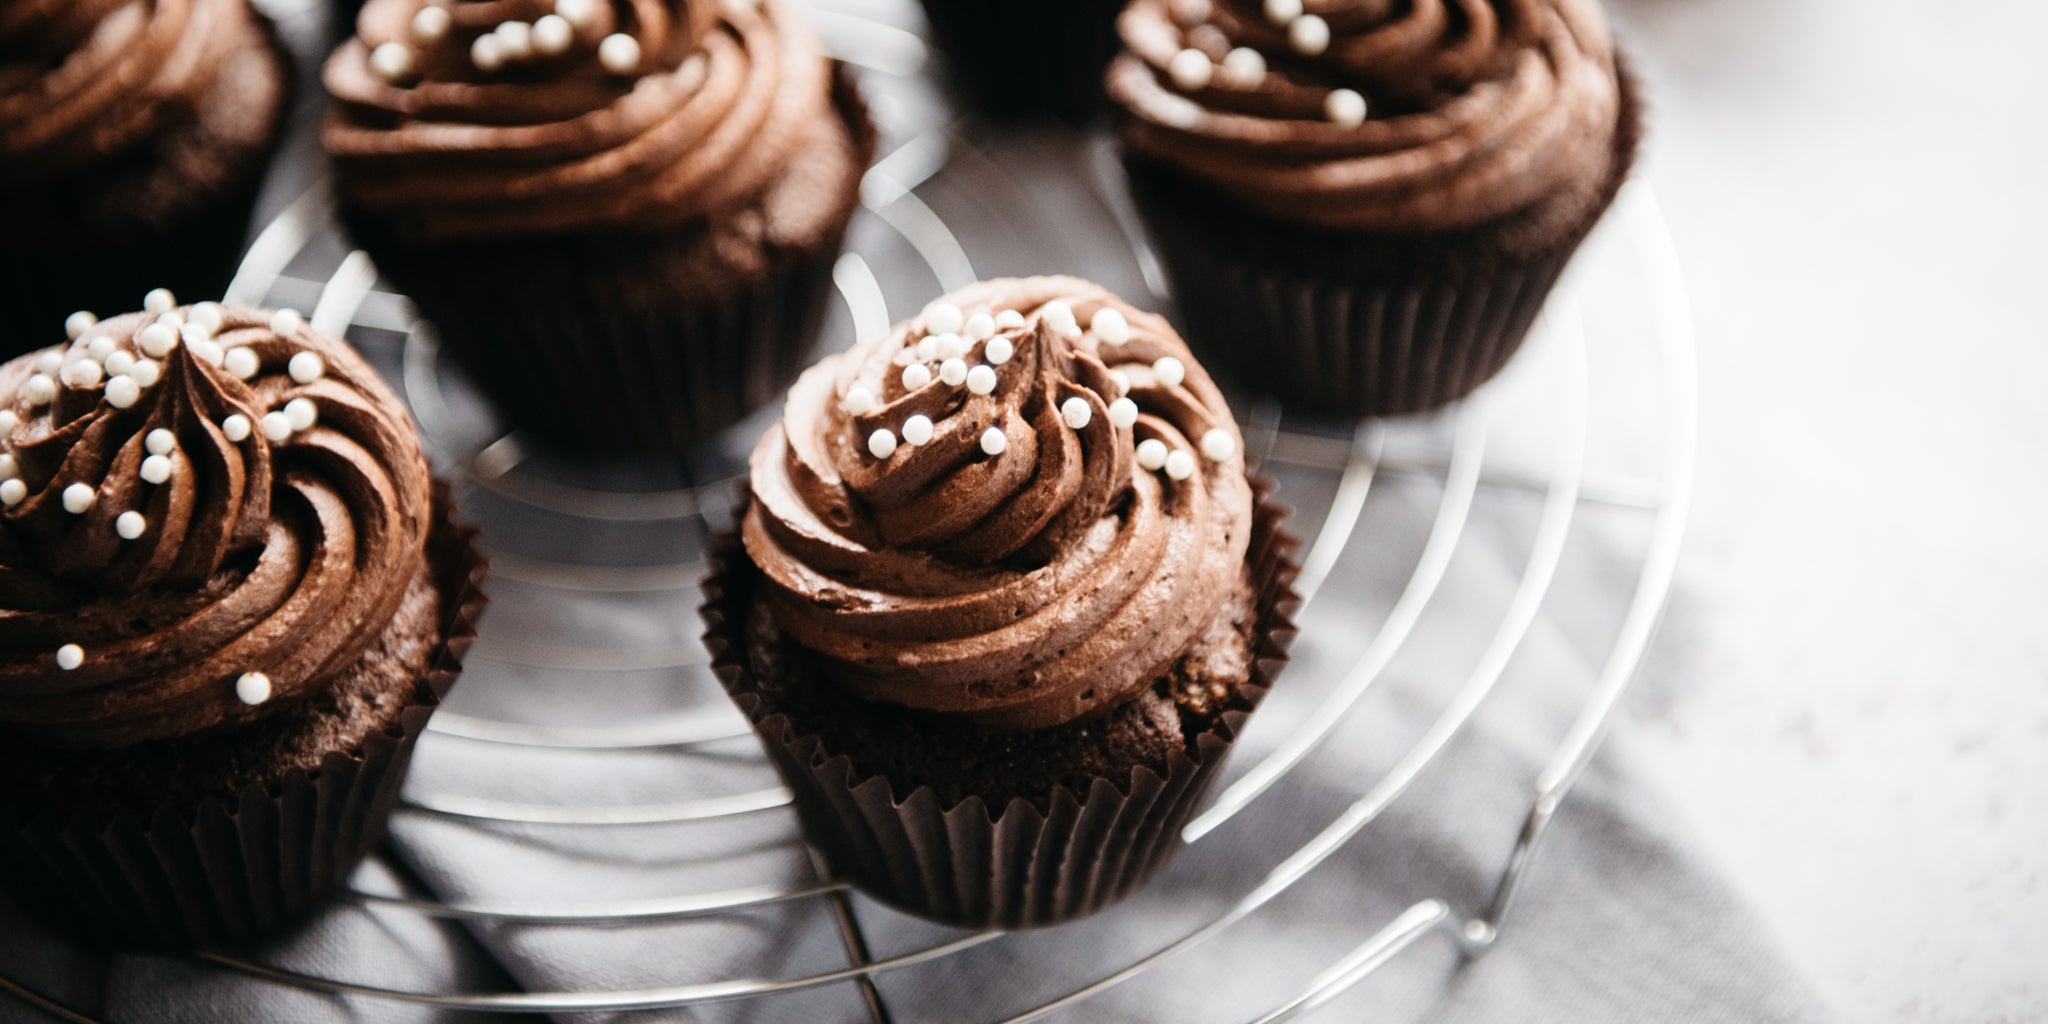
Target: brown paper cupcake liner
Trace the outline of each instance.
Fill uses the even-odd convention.
[[[433,245],[407,244],[372,215],[342,206],[340,213],[348,232],[434,324],[443,348],[510,422],[545,448],[588,454],[672,454],[771,403],[806,368],[832,292],[832,272],[856,203],[851,202],[814,248],[770,250],[764,268],[726,273],[727,283],[709,292],[685,290],[707,270],[706,242],[693,230],[681,233],[580,232],[527,239],[493,239]],[[835,77],[837,106],[856,137],[863,168],[872,157],[876,136],[850,76],[842,66]]]
[[[1617,194],[1632,167],[1640,132],[1639,90],[1624,66],[1620,74],[1622,102],[1614,159],[1600,195],[1575,222],[1532,232],[1526,223],[1420,237],[1334,233],[1281,223],[1252,211],[1156,162],[1133,155],[1125,160],[1135,198],[1169,276],[1180,310],[1182,333],[1204,365],[1221,378],[1277,398],[1299,410],[1350,416],[1391,416],[1427,411],[1463,398],[1497,375],[1517,352],[1567,264]]]
[[[414,748],[431,714],[454,683],[486,602],[479,585],[487,566],[474,546],[475,531],[454,521],[446,487],[436,483],[436,521],[428,544],[438,586],[447,601],[441,642],[394,729],[372,734],[356,749],[328,753],[317,771],[294,769],[268,784],[249,784],[231,798],[210,796],[191,806],[138,807],[121,801],[86,807],[57,793],[12,793],[0,798],[0,886],[27,911],[60,933],[99,948],[157,950],[230,947],[278,932],[306,916],[343,885],[356,866],[383,837]]]
[[[1287,511],[1271,500],[1272,483],[1254,477],[1257,501],[1247,563],[1258,591],[1256,659],[1242,692],[1249,706],[1225,713],[1168,760],[1166,774],[1138,765],[1124,779],[1097,778],[1084,793],[1055,786],[1044,811],[1020,796],[994,814],[979,795],[946,808],[933,788],[919,785],[899,800],[886,776],[859,777],[848,755],[828,750],[820,737],[806,734],[759,695],[748,661],[745,625],[758,573],[731,536],[714,551],[703,611],[714,670],[737,705],[749,718],[786,783],[808,836],[838,874],[887,904],[942,923],[972,928],[1045,926],[1081,917],[1123,899],[1144,884],[1181,846],[1179,832],[1211,785],[1246,719],[1286,664],[1293,635],[1297,538],[1283,528]]]
[[[946,72],[967,100],[989,113],[1001,116],[1048,114],[1079,123],[1100,116],[1106,105],[1103,79],[1108,63],[1121,46],[1114,23],[1122,4],[1116,0],[1043,0],[1031,4],[967,0],[921,0],[934,39],[946,60]]]

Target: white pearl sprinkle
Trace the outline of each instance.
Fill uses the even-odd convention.
[[[1019,311],[1012,309],[1005,309],[998,312],[994,319],[995,326],[999,329],[1008,329],[1023,326],[1026,321],[1024,317]]]
[[[1288,27],[1289,43],[1297,52],[1307,56],[1319,56],[1327,50],[1331,39],[1331,33],[1327,22],[1319,16],[1308,14],[1295,19]]]
[[[26,484],[20,479],[9,479],[0,482],[0,502],[10,508],[25,500],[27,494]]]
[[[125,376],[131,371],[136,362],[135,355],[125,350],[120,350],[111,353],[103,360],[103,364],[109,376]]]
[[[93,359],[103,364],[117,351],[115,340],[111,337],[103,335],[93,339],[87,346],[87,354]]]
[[[1139,416],[1139,409],[1135,402],[1128,398],[1120,398],[1109,404],[1109,417],[1114,426],[1127,429],[1134,425]]]
[[[17,479],[19,473],[16,457],[11,454],[0,454],[0,481]]]
[[[225,353],[223,365],[228,373],[239,380],[248,380],[257,374],[260,369],[260,360],[255,351],[247,346],[236,346]]]
[[[137,360],[126,375],[143,388],[149,388],[160,380],[161,369],[155,362],[147,359]]]
[[[12,410],[0,409],[0,437],[11,435],[18,425],[19,421],[18,416]]]
[[[269,322],[269,329],[273,334],[287,337],[295,334],[306,325],[303,316],[295,310],[287,308],[275,311]]]
[[[103,369],[100,364],[90,359],[80,359],[65,365],[61,372],[60,379],[65,385],[74,389],[86,389],[98,386],[103,376]]]
[[[540,18],[534,23],[532,33],[532,46],[535,51],[545,56],[557,56],[568,51],[574,43],[575,27],[566,19],[553,13]]]
[[[928,335],[918,341],[913,351],[919,360],[930,361],[938,359],[937,344],[935,337]]]
[[[386,42],[373,49],[368,60],[369,67],[378,77],[389,83],[397,83],[412,73],[414,65],[414,54],[410,47],[398,42]]]
[[[1203,454],[1213,461],[1223,461],[1228,459],[1236,452],[1236,444],[1232,434],[1221,428],[1212,428],[1203,435],[1200,443]]]
[[[39,355],[36,365],[39,373],[46,375],[55,376],[63,365],[63,356],[60,350],[48,350]]]
[[[1210,58],[1200,50],[1189,48],[1178,51],[1169,62],[1168,72],[1175,85],[1184,91],[1193,92],[1206,88],[1211,80],[1214,68]]]
[[[139,512],[131,510],[122,513],[116,518],[115,527],[118,536],[126,540],[135,540],[142,536],[148,527],[145,517]]]
[[[1152,367],[1156,378],[1162,384],[1169,387],[1179,386],[1184,380],[1186,373],[1185,365],[1177,357],[1167,356],[1155,361]]]
[[[273,411],[263,415],[260,420],[260,428],[265,438],[272,443],[281,443],[288,439],[293,432],[291,421],[283,412]]]
[[[946,385],[956,387],[964,383],[968,375],[968,366],[962,358],[947,358],[940,366],[939,379]]]
[[[149,291],[145,296],[143,302],[143,309],[150,313],[162,315],[169,312],[177,306],[175,296],[168,289],[157,288]]]
[[[957,333],[948,332],[933,336],[934,351],[938,359],[945,359],[957,357],[964,355],[968,347],[967,342]]]
[[[920,389],[928,385],[932,379],[932,375],[929,369],[922,363],[911,363],[904,368],[901,374],[901,383],[905,389],[913,391]]]
[[[842,399],[840,405],[842,410],[854,416],[866,415],[878,407],[877,398],[867,386],[857,384],[850,388]]]
[[[1262,54],[1257,50],[1247,47],[1237,47],[1227,53],[1221,66],[1223,80],[1231,86],[1242,89],[1254,88],[1261,84],[1267,72],[1267,64]]]
[[[326,371],[323,358],[318,354],[310,351],[302,351],[292,356],[288,364],[288,373],[294,381],[300,384],[310,384],[321,379]]]
[[[273,692],[272,682],[266,674],[259,672],[249,672],[240,676],[235,683],[235,691],[238,699],[248,706],[260,705],[271,699]]]
[[[926,315],[925,322],[928,331],[933,334],[955,333],[961,330],[965,322],[964,312],[957,306],[951,303],[940,303],[933,306]]]
[[[1128,394],[1131,388],[1131,382],[1127,373],[1120,369],[1112,369],[1109,376],[1119,386],[1119,394]]]
[[[214,367],[220,367],[224,360],[225,352],[220,344],[209,339],[194,341],[187,341],[186,346],[193,357]]]
[[[238,443],[247,439],[251,435],[252,425],[247,416],[238,413],[229,415],[221,422],[221,429],[224,437],[231,442]]]
[[[1006,337],[995,337],[988,340],[984,347],[984,354],[989,363],[996,365],[1006,364],[1014,355],[1015,349],[1014,343]]]
[[[22,393],[32,407],[38,407],[49,404],[55,398],[57,391],[56,383],[49,375],[39,373],[28,378],[22,387]]]
[[[556,0],[554,7],[555,13],[576,27],[589,27],[595,20],[597,12],[597,0]]]
[[[138,402],[141,394],[141,386],[132,377],[120,376],[108,381],[103,393],[105,399],[110,406],[117,409],[129,409]]]
[[[145,437],[145,450],[154,455],[169,455],[176,448],[176,437],[170,430],[162,428],[154,428]]]
[[[143,459],[139,473],[141,479],[150,484],[159,485],[168,481],[172,473],[173,463],[165,454],[155,454]]]
[[[1176,481],[1189,479],[1194,473],[1196,468],[1195,457],[1188,451],[1176,449],[1169,454],[1163,464],[1167,476]]]
[[[66,487],[61,494],[62,504],[66,511],[72,514],[83,514],[91,509],[97,498],[96,490],[90,485],[83,483],[75,483]]]
[[[213,336],[212,332],[197,324],[185,324],[178,329],[181,340],[188,345],[213,341]]]
[[[83,664],[84,658],[84,652],[81,646],[75,643],[62,645],[56,652],[55,659],[58,668],[65,671],[75,670]]]
[[[1103,307],[1096,312],[1091,319],[1090,329],[1101,341],[1113,345],[1121,345],[1128,342],[1130,335],[1130,328],[1127,320],[1121,312],[1113,308]]]
[[[505,64],[505,56],[502,49],[502,43],[495,34],[484,34],[476,38],[472,43],[470,49],[470,58],[473,65],[478,71],[488,74],[498,71]]]
[[[1071,429],[1080,430],[1088,426],[1092,419],[1092,408],[1084,398],[1075,396],[1067,399],[1060,407],[1062,418]]]
[[[920,414],[911,416],[904,422],[901,432],[904,441],[914,446],[921,446],[928,443],[933,438],[934,426],[929,417]]]
[[[1303,15],[1304,8],[1303,0],[1265,0],[1263,7],[1267,19],[1275,25],[1284,26]]]
[[[193,306],[189,312],[189,322],[198,324],[210,332],[217,332],[224,321],[223,310],[220,304],[215,302],[202,302]]]
[[[137,344],[146,356],[157,359],[165,358],[178,344],[178,333],[170,327],[160,324],[152,324],[143,328],[136,336]]]
[[[997,374],[993,367],[980,363],[969,370],[966,377],[966,386],[971,393],[978,395],[987,395],[993,392],[997,383]]]
[[[1367,103],[1361,94],[1348,88],[1332,90],[1326,97],[1324,107],[1327,118],[1339,127],[1354,128],[1364,123],[1367,115]]]
[[[991,427],[984,431],[980,438],[980,446],[983,452],[991,456],[1001,455],[1007,448],[1007,438],[1001,429],[997,427]]]
[[[973,341],[983,341],[995,334],[996,326],[994,319],[988,314],[984,312],[978,312],[967,318],[964,329],[966,336]]]
[[[640,44],[632,36],[621,33],[615,33],[606,37],[600,44],[598,53],[600,63],[604,69],[616,75],[630,75],[637,70],[642,57]]]
[[[528,23],[520,21],[508,21],[500,24],[492,33],[498,37],[502,55],[509,61],[525,60],[533,54],[532,28]]]
[[[181,330],[186,322],[184,318],[178,311],[173,310],[159,314],[155,322],[163,324],[175,331]]]
[[[1164,467],[1169,454],[1168,448],[1163,441],[1152,437],[1139,442],[1136,448],[1136,460],[1139,466],[1148,471],[1156,471]]]
[[[302,397],[287,402],[283,411],[293,432],[301,432],[311,429],[318,420],[318,412],[316,404],[310,399]]]
[[[1057,332],[1063,334],[1078,333],[1078,324],[1074,313],[1069,305],[1061,301],[1056,300],[1046,304],[1040,311],[1042,318]]]
[[[430,5],[423,8],[414,15],[410,27],[413,38],[420,43],[430,45],[437,44],[445,38],[452,25],[452,19],[449,11],[443,6]]]
[[[66,333],[69,339],[76,340],[98,323],[98,319],[95,314],[82,310],[74,312],[68,316],[65,322]]]
[[[895,435],[886,429],[878,429],[871,434],[868,443],[869,450],[873,456],[879,459],[887,459],[896,451],[898,441]]]

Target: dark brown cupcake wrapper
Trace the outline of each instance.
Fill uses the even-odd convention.
[[[760,699],[747,660],[744,624],[758,573],[730,535],[714,550],[703,610],[714,672],[752,724],[788,787],[807,834],[839,875],[885,903],[936,921],[968,928],[1045,926],[1087,915],[1128,896],[1160,869],[1182,845],[1178,834],[1215,778],[1251,709],[1228,711],[1185,752],[1170,756],[1166,775],[1140,765],[1125,779],[1096,779],[1085,794],[1055,787],[1044,812],[1023,798],[1014,799],[995,816],[978,795],[946,808],[930,786],[917,786],[899,799],[885,776],[858,777],[849,757],[827,750],[821,737],[799,733],[795,723]],[[1258,593],[1257,657],[1243,692],[1254,709],[1285,665],[1293,635],[1297,538],[1283,528],[1288,511],[1271,500],[1273,484],[1254,477],[1257,501],[1247,562]]]
[[[400,713],[396,732],[375,732],[356,749],[328,753],[317,772],[294,769],[272,783],[247,785],[232,798],[208,797],[193,807],[80,806],[52,793],[17,793],[0,798],[0,888],[45,925],[97,948],[175,950],[236,946],[279,931],[304,917],[340,888],[359,862],[381,839],[397,802],[413,749],[433,711],[455,682],[486,602],[479,585],[487,565],[474,546],[475,530],[455,523],[447,488],[436,482],[436,520],[428,545],[438,587],[447,600],[443,632],[426,676],[416,682],[412,704]]]
[[[351,235],[434,324],[443,348],[512,424],[544,448],[591,454],[673,454],[771,403],[806,368],[832,292],[832,272],[856,203],[852,202],[813,249],[773,249],[761,271],[712,295],[682,295],[670,280],[652,280],[646,268],[674,266],[678,247],[697,243],[669,233],[582,232],[527,240],[491,240],[433,245],[409,244],[368,213],[342,206],[340,214]],[[863,168],[872,157],[876,135],[850,76],[842,66],[835,77],[837,106],[855,135]]]
[[[1042,0],[1029,4],[966,0],[921,0],[937,46],[946,57],[946,72],[968,100],[988,113],[1003,116],[1049,114],[1074,122],[1089,121],[1105,109],[1104,72],[1121,45],[1114,24],[1122,3],[1117,0]]]
[[[1519,349],[1565,267],[1618,193],[1632,167],[1640,131],[1639,90],[1624,66],[1620,74],[1622,101],[1614,158],[1599,198],[1574,222],[1547,229],[1532,241],[1528,224],[1423,237],[1335,233],[1291,225],[1258,215],[1153,161],[1133,156],[1125,161],[1137,202],[1179,302],[1182,333],[1204,365],[1221,379],[1280,398],[1293,409],[1349,416],[1391,416],[1427,411],[1465,397],[1498,374]]]

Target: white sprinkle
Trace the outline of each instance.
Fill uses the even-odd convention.
[[[991,427],[983,432],[980,439],[980,447],[987,454],[993,456],[1002,454],[1007,446],[1007,439],[1001,428]]]
[[[1084,398],[1074,395],[1061,404],[1061,416],[1071,429],[1080,430],[1088,426],[1092,419],[1092,407]]]
[[[1302,16],[1304,8],[1302,0],[1264,0],[1264,12],[1269,21],[1276,25],[1283,26]]]
[[[997,313],[994,320],[995,326],[999,329],[1007,329],[1023,326],[1026,322],[1024,316],[1015,309],[1004,309]]]
[[[1156,377],[1161,384],[1170,387],[1178,386],[1184,381],[1186,373],[1185,365],[1177,357],[1167,356],[1155,361],[1152,368]]]
[[[532,28],[528,23],[520,21],[508,21],[498,25],[493,34],[498,37],[501,53],[509,61],[525,60],[533,54]]]
[[[637,70],[641,60],[641,46],[632,36],[621,33],[615,33],[606,37],[600,44],[598,52],[600,63],[604,69],[616,75],[630,75]]]
[[[1112,424],[1119,428],[1129,428],[1135,424],[1139,415],[1139,409],[1135,402],[1128,398],[1119,398],[1109,405],[1109,414]]]
[[[1319,56],[1327,50],[1331,37],[1329,26],[1321,17],[1310,14],[1295,19],[1288,27],[1289,44],[1298,52],[1307,56]]]
[[[942,302],[933,306],[926,315],[925,322],[928,331],[933,334],[955,333],[961,330],[965,322],[963,311],[956,305]]]
[[[77,644],[65,644],[58,649],[55,656],[56,664],[59,669],[66,671],[74,670],[80,667],[84,660],[84,650]]]
[[[1015,348],[1014,343],[1006,337],[995,337],[988,340],[984,347],[984,354],[990,364],[1001,365],[1006,363],[1014,356]]]
[[[224,360],[224,350],[220,344],[209,339],[194,341],[187,340],[186,346],[194,358],[201,360],[211,366],[217,367],[221,366]]]
[[[116,518],[115,527],[117,534],[125,540],[135,540],[142,536],[147,527],[146,518],[139,512],[131,510],[122,513]]]
[[[915,391],[928,385],[931,381],[932,375],[929,369],[922,363],[911,363],[904,368],[901,375],[901,384],[908,390]]]
[[[969,391],[977,395],[986,395],[992,393],[997,383],[997,374],[993,367],[985,364],[979,364],[969,369],[966,378],[966,384]]]
[[[1130,331],[1128,321],[1118,310],[1108,307],[1102,307],[1091,318],[1090,329],[1102,341],[1112,345],[1122,345],[1129,341]]]
[[[440,42],[445,38],[452,25],[450,13],[445,7],[429,5],[417,12],[411,22],[411,33],[415,40],[423,44],[432,45]]]
[[[169,312],[177,306],[175,296],[168,289],[156,288],[146,294],[143,301],[143,309],[150,313],[162,315]]]
[[[903,440],[914,446],[921,446],[931,441],[935,428],[929,417],[920,414],[909,417],[903,425],[901,432]]]
[[[872,455],[879,459],[887,459],[893,454],[897,447],[897,439],[895,435],[886,429],[878,429],[872,433],[868,441],[868,447]]]
[[[1254,88],[1261,84],[1267,72],[1267,64],[1261,52],[1247,47],[1237,47],[1227,53],[1221,66],[1224,83],[1240,89]]]
[[[67,512],[74,514],[83,514],[89,510],[96,500],[96,490],[90,485],[83,483],[73,483],[65,488],[61,496],[63,506]]]
[[[255,376],[260,369],[260,358],[249,346],[236,346],[226,352],[223,364],[229,374],[240,380],[247,380]]]
[[[11,435],[19,423],[18,417],[12,410],[0,409],[0,439],[4,439],[4,435]]]
[[[126,375],[143,388],[151,387],[160,380],[161,371],[159,365],[149,359],[137,360]]]
[[[1188,451],[1176,449],[1169,454],[1163,464],[1167,476],[1176,481],[1189,479],[1194,473],[1196,468],[1196,458]]]
[[[576,27],[587,27],[594,22],[597,11],[597,0],[556,0],[554,7],[555,13]]]
[[[534,23],[532,33],[532,46],[535,51],[546,56],[556,56],[568,51],[573,46],[575,29],[569,21],[558,15],[550,14],[540,18]]]
[[[242,675],[236,680],[235,691],[237,696],[244,704],[252,706],[260,705],[270,700],[273,694],[273,685],[268,676],[261,672],[250,672]]]
[[[158,486],[168,481],[172,473],[173,463],[165,454],[153,454],[144,459],[140,467],[139,476],[146,482]]]
[[[57,391],[56,383],[49,375],[39,373],[28,378],[22,387],[22,393],[32,407],[38,407],[49,404],[55,398]]]
[[[121,350],[110,353],[102,362],[109,376],[125,376],[131,371],[136,362],[135,355],[125,350]]]
[[[145,438],[145,447],[148,452],[154,455],[167,455],[174,451],[176,446],[176,437],[170,430],[162,428],[151,429]]]
[[[1069,328],[1078,329],[1076,318],[1070,306],[1061,301],[1055,300],[1042,307],[1040,311],[1041,316],[1056,332],[1064,334],[1069,333]]]
[[[221,422],[222,435],[231,442],[238,443],[250,437],[252,426],[247,416],[238,413],[229,415]]]
[[[842,410],[854,416],[860,416],[872,412],[878,405],[875,395],[867,386],[856,384],[850,388],[839,404]]]
[[[958,357],[964,355],[968,347],[967,342],[957,333],[947,332],[933,336],[934,352],[939,359],[944,359]]]
[[[42,353],[37,360],[37,371],[45,375],[56,376],[63,363],[63,355],[61,351],[53,349]]]
[[[1136,448],[1136,461],[1143,468],[1149,471],[1156,471],[1164,467],[1169,454],[1168,448],[1163,441],[1155,438],[1149,438],[1139,442]]]
[[[995,334],[996,326],[994,319],[988,314],[984,312],[978,312],[967,318],[964,330],[967,337],[974,341],[983,341]]]
[[[1213,428],[1204,434],[1200,443],[1204,455],[1213,461],[1223,461],[1228,459],[1236,452],[1236,444],[1232,434],[1221,428]]]
[[[495,34],[485,34],[478,37],[471,43],[470,58],[473,65],[479,71],[487,74],[495,72],[505,64],[505,58],[501,42]]]
[[[311,429],[317,421],[318,416],[317,407],[311,399],[302,397],[287,402],[283,411],[293,432],[301,432]]]
[[[968,375],[968,366],[962,358],[947,358],[940,366],[939,378],[945,385],[957,387],[964,383]]]
[[[174,310],[159,314],[155,322],[160,323],[176,331],[181,331],[185,323],[185,318]]]
[[[1329,92],[1324,105],[1326,115],[1331,122],[1341,127],[1354,128],[1364,123],[1367,115],[1367,103],[1360,93],[1347,88],[1341,88]]]
[[[303,316],[295,310],[287,308],[275,311],[269,322],[269,329],[273,334],[281,336],[290,336],[295,334],[306,325]]]
[[[4,503],[8,507],[13,507],[25,499],[27,495],[27,489],[25,483],[19,479],[10,479],[0,482],[0,503]]]
[[[300,384],[310,384],[321,379],[325,373],[324,361],[319,354],[309,351],[302,351],[292,356],[288,364],[288,373],[294,381]]]
[[[87,389],[99,385],[103,375],[103,369],[100,364],[90,359],[80,359],[63,366],[60,378],[65,385],[74,389]]]
[[[386,42],[373,49],[368,60],[369,67],[378,77],[389,83],[397,83],[412,73],[414,65],[414,53],[406,44],[395,42]]]
[[[263,415],[260,420],[260,428],[265,438],[272,443],[281,443],[288,439],[293,431],[291,421],[284,412],[273,411]]]
[[[937,359],[937,345],[935,337],[927,335],[916,344],[914,351],[918,359],[928,361]]]
[[[198,324],[211,332],[217,332],[224,321],[223,310],[218,302],[202,302],[193,306],[189,312],[189,322]]]
[[[98,323],[98,318],[92,312],[80,310],[70,314],[65,321],[66,332],[69,339],[76,340]]]
[[[1128,394],[1131,388],[1131,382],[1127,373],[1120,369],[1111,369],[1110,376],[1119,387],[1119,394]]]
[[[102,335],[93,339],[87,346],[87,355],[103,365],[117,351],[115,340],[109,336]]]
[[[213,334],[202,326],[197,324],[186,324],[178,329],[181,340],[188,345],[200,343],[209,343],[213,341]]]
[[[11,454],[0,453],[0,481],[17,479],[19,472],[16,458]]]
[[[151,358],[160,359],[168,355],[178,344],[178,333],[170,327],[160,324],[152,324],[143,328],[136,336],[137,343],[145,355]]]
[[[1206,88],[1211,80],[1214,68],[1210,58],[1200,50],[1189,48],[1178,51],[1169,62],[1168,72],[1175,85],[1184,91],[1193,92]]]
[[[107,382],[103,395],[108,404],[117,409],[129,409],[138,402],[141,394],[141,386],[132,377],[122,376],[113,378]]]

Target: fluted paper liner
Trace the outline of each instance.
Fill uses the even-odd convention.
[[[314,773],[295,768],[270,784],[248,785],[231,798],[207,797],[195,807],[76,806],[54,793],[12,793],[0,798],[0,883],[11,897],[50,927],[93,946],[118,949],[177,950],[234,946],[279,931],[306,916],[342,886],[364,856],[381,840],[399,795],[413,749],[432,712],[455,682],[485,602],[479,585],[487,566],[473,545],[475,530],[455,523],[446,486],[437,483],[428,553],[444,603],[442,639],[393,731],[374,732],[356,749],[329,752]]]
[[[1182,845],[1178,835],[1221,768],[1249,710],[1231,710],[1169,760],[1166,775],[1140,765],[1126,778],[1097,778],[1085,793],[1055,787],[1044,813],[1020,796],[994,815],[978,795],[946,808],[932,788],[919,785],[898,801],[886,776],[857,777],[849,756],[826,749],[821,737],[799,733],[793,721],[762,701],[751,679],[744,628],[758,574],[733,537],[726,537],[713,553],[703,609],[714,670],[736,704],[746,713],[790,789],[806,833],[839,875],[891,906],[943,923],[972,928],[1045,926],[1084,916],[1124,898],[1144,884]],[[1287,512],[1271,500],[1272,483],[1254,477],[1256,500],[1253,533],[1246,557],[1258,594],[1254,665],[1241,692],[1254,708],[1285,664],[1294,629],[1297,538],[1283,528]]]

